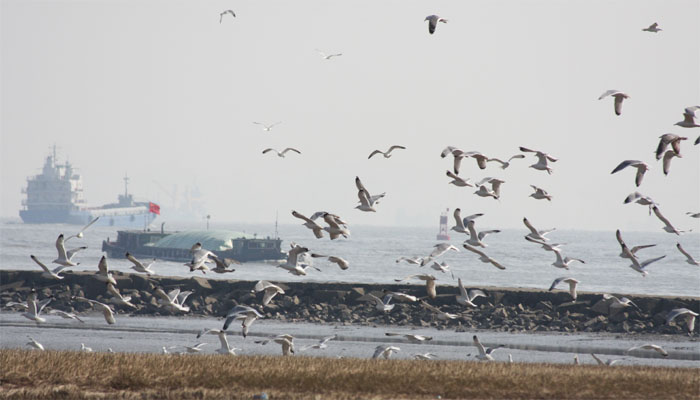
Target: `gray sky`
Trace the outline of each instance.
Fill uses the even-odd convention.
[[[2,107],[0,216],[17,217],[26,177],[38,173],[53,143],[82,173],[86,199],[94,205],[115,201],[125,173],[132,177],[130,191],[139,199],[160,202],[165,214],[172,201],[156,182],[167,190],[197,187],[204,198],[206,211],[215,221],[271,222],[279,210],[281,223],[298,223],[289,213],[293,209],[308,214],[318,210],[337,212],[352,224],[436,226],[439,213],[445,208],[487,213],[483,225],[519,229],[524,215],[540,228],[658,230],[662,224],[637,205],[621,205],[625,196],[635,190],[633,169],[610,175],[610,171],[623,159],[641,159],[652,165],[639,191],[658,200],[665,215],[680,229],[699,228],[684,212],[700,210],[700,146],[691,146],[700,130],[675,127],[685,107],[700,103],[700,1],[350,1],[346,2],[312,1],[2,1]],[[447,185],[451,160],[438,157],[447,144],[505,159],[518,152],[518,145],[543,150],[559,158],[551,175],[528,168],[536,159],[515,160],[505,172],[492,163],[482,172],[473,160],[465,160],[459,175],[477,180],[488,175],[505,179],[500,202],[475,196],[472,189]],[[659,135],[670,132],[689,136],[666,178],[653,155]],[[354,177],[359,175],[370,192],[388,192],[375,215],[354,210],[357,199]],[[596,100],[603,91],[615,88],[630,94],[619,117],[613,114],[612,99]],[[267,147],[296,147],[304,153],[283,159],[260,152]],[[393,143],[407,146],[389,159],[367,157],[373,149],[386,149]],[[555,197],[552,204],[530,198],[529,183],[545,188]],[[430,36],[423,18],[434,13],[450,20]],[[268,133],[251,123],[284,121]],[[232,7],[238,16],[219,23],[219,12]],[[654,35],[640,30],[656,21],[664,31]],[[314,49],[344,54],[325,62]]]

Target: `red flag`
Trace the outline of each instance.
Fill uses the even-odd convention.
[[[149,203],[149,212],[152,213],[159,215],[160,215],[160,206],[154,203],[150,202]]]

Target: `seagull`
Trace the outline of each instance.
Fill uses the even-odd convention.
[[[670,144],[674,152],[680,155],[680,145],[682,140],[686,140],[689,138],[669,133],[659,136],[660,140],[655,153],[656,159],[659,160],[661,159],[664,152],[669,144]]]
[[[96,278],[101,281],[112,284],[116,286],[118,284],[114,278],[108,268],[106,256],[102,256],[98,264],[98,270],[96,273]]]
[[[652,212],[652,206],[659,206],[651,197],[647,196],[635,191],[626,197],[623,203],[626,204],[633,202],[649,207],[649,216]]]
[[[668,219],[665,218],[661,213],[658,207],[656,206],[652,206],[652,210],[659,220],[664,223],[664,227],[662,229],[667,232],[670,233],[674,233],[678,235],[681,235],[679,234],[687,231],[681,231],[672,226]]]
[[[653,350],[661,354],[662,356],[667,357],[668,355],[667,351],[665,350],[660,346],[653,344],[643,344],[645,345],[635,346],[630,348],[625,352],[628,353],[635,350]]]
[[[611,175],[629,166],[631,166],[637,169],[637,171],[635,179],[635,183],[638,188],[641,184],[642,180],[646,171],[650,169],[648,165],[642,161],[636,160],[625,160],[618,165],[611,173]]]
[[[347,270],[349,267],[349,262],[346,260],[340,257],[336,256],[329,256],[313,253],[312,252],[311,257],[316,258],[326,258],[331,262],[337,264],[340,268],[342,270]]]
[[[491,190],[489,190],[486,186],[482,185],[480,185],[478,190],[473,193],[476,194],[481,197],[493,197],[494,199],[498,199],[499,197],[496,193]]]
[[[83,238],[84,236],[84,231],[85,231],[96,222],[101,217],[97,216],[99,217],[96,217],[92,220],[86,225],[76,234],[65,238],[65,242],[66,242],[72,238]]]
[[[85,344],[83,343],[81,343],[81,347],[80,351],[85,352],[93,352],[92,348],[85,346]]]
[[[553,200],[552,199],[552,196],[545,190],[541,188],[537,187],[533,185],[529,185],[536,191],[529,196],[539,200],[540,199],[545,199],[549,201]]]
[[[655,22],[648,27],[647,28],[643,28],[642,31],[653,32],[651,33],[656,33],[662,30],[661,28],[658,28],[658,23]]]
[[[369,293],[359,298],[359,300],[364,301],[375,301],[375,307],[378,311],[387,312],[391,311],[395,306],[395,304],[390,304],[391,298],[392,300],[392,295],[387,295],[382,299],[381,299],[374,295]]]
[[[573,364],[576,365],[580,365],[578,355],[574,355],[574,359]]]
[[[26,312],[20,314],[24,317],[37,323],[42,323],[47,321],[42,317],[40,317],[41,312],[45,307],[46,305],[50,303],[52,299],[50,298],[45,299],[40,302],[36,303],[36,294],[32,292],[28,296],[26,301],[26,305],[19,303],[8,302],[6,305],[9,306],[15,305],[19,305],[26,309]]]
[[[473,343],[477,348],[479,353],[476,358],[483,361],[492,361],[495,359],[491,355],[496,349],[503,347],[503,345],[499,345],[493,348],[485,348],[481,343],[475,334],[473,337]]]
[[[358,191],[358,196],[360,204],[354,208],[361,210],[359,211],[372,212],[376,212],[376,209],[371,205],[368,192],[366,190],[362,189]]]
[[[495,196],[496,199],[500,198],[500,185],[506,182],[497,178],[487,177],[475,184],[480,187],[485,184],[490,183],[492,188],[492,191]],[[480,194],[479,193],[480,196],[485,197]]]
[[[474,187],[474,185],[468,180],[470,179],[464,179],[458,176],[452,172],[448,170],[447,169],[446,175],[453,179],[447,184],[453,184],[458,187]]]
[[[426,282],[426,288],[428,296],[433,299],[437,296],[436,290],[436,286],[435,281],[438,279],[432,275],[428,274],[413,274],[401,279],[395,279],[396,282],[399,282],[413,278],[417,278]]]
[[[30,341],[25,344],[28,345],[37,349],[43,351],[45,350],[44,346],[31,337],[27,337]]]
[[[283,356],[288,356],[286,355],[294,354],[294,346],[293,342],[294,336],[287,334],[283,334],[275,337],[272,337],[265,340],[255,341],[255,343],[265,345],[270,342],[274,342],[282,346],[282,352]]]
[[[301,219],[306,222],[302,225],[312,230],[316,238],[323,238],[323,227],[314,221],[307,217],[293,210],[292,215],[297,218]]]
[[[253,124],[260,125],[262,126],[262,130],[267,132],[271,131],[271,129],[277,125],[281,124],[281,121],[279,121],[272,124],[267,124],[259,122],[253,122]]]
[[[150,262],[146,264],[143,263],[128,252],[127,251],[125,257],[134,264],[131,268],[140,273],[144,273],[150,276],[156,272],[149,268],[153,265],[156,260],[155,258]]]
[[[629,298],[625,297],[618,298],[615,296],[608,294],[603,294],[602,296],[604,300],[606,300],[609,305],[609,307],[614,309],[627,307],[631,306],[639,310],[639,307],[633,302]]]
[[[487,159],[487,162],[491,162],[494,161],[500,163],[502,169],[506,169],[510,166],[510,162],[514,159],[522,159],[526,157],[522,154],[518,154],[511,157],[505,162],[497,158],[491,158]]]
[[[345,239],[350,235],[350,231],[348,230],[344,221],[343,221],[336,215],[324,212],[323,217],[324,221],[330,226],[324,227],[324,231],[328,232],[331,240],[335,240],[342,235]],[[310,219],[314,219],[313,217]]]
[[[675,157],[682,158],[682,156],[674,151],[673,150],[669,150],[664,153],[663,160],[663,171],[664,175],[668,175],[668,174],[670,170],[670,164],[673,158]]]
[[[439,320],[450,320],[458,318],[459,316],[458,314],[454,314],[447,312],[445,312],[436,307],[431,305],[426,302],[421,300],[421,304],[426,308],[433,312]]]
[[[692,218],[700,218],[700,212],[694,213],[696,212],[686,212],[686,215],[688,215]]]
[[[475,221],[472,219],[467,221],[467,228],[471,236],[464,242],[473,246],[478,246],[484,248],[488,246],[481,241],[488,235],[494,233],[500,233],[500,230],[490,230],[482,231],[477,233],[475,226]]]
[[[309,249],[295,244],[293,248],[288,252],[287,260],[283,264],[279,264],[277,267],[285,270],[291,274],[298,276],[307,275],[306,270],[312,267],[312,266],[304,264],[299,265],[299,257],[300,255],[309,251]],[[315,269],[320,271],[320,269],[313,267]]]
[[[434,249],[428,257],[423,260],[420,266],[424,266],[430,261],[441,256],[447,252],[453,250],[459,252],[459,249],[453,245],[449,243],[442,243],[434,245]]]
[[[292,151],[298,153],[296,154],[300,154],[302,153],[298,150],[294,148],[286,148],[282,151],[280,152],[272,148],[268,148],[264,150],[263,149],[262,154],[266,154],[268,152],[272,151],[276,152],[279,157],[284,158],[286,153],[289,151]]]
[[[617,360],[609,359],[604,362],[598,357],[595,354],[591,353],[591,355],[599,365],[610,366],[612,366],[620,360]]]
[[[477,151],[472,151],[466,152],[460,149],[453,146],[447,146],[441,153],[441,158],[445,158],[447,155],[452,154],[454,159],[453,168],[455,174],[459,174],[459,169],[463,158],[472,157],[476,159],[478,167],[481,169],[485,169],[488,158],[479,152]]]
[[[240,265],[241,263],[236,260],[228,258],[220,258],[216,256],[212,258],[216,266],[210,271],[221,274],[226,273],[235,272],[235,269],[231,268],[231,269],[227,268],[232,264],[236,264]]]
[[[378,195],[370,195],[369,191],[365,188],[361,181],[359,177],[356,176],[355,183],[358,191],[366,193],[367,202],[369,206],[374,206],[374,204],[378,204],[380,199],[382,199],[386,194],[385,192]],[[362,198],[360,198],[360,202],[362,202]],[[355,207],[358,208],[360,207]]]
[[[536,230],[533,225],[529,222],[527,218],[523,218],[524,223],[531,233],[525,236],[538,240],[545,242],[550,240],[544,236],[556,230],[556,228],[545,230]]]
[[[278,294],[285,294],[285,292],[280,286],[276,285],[264,280],[259,280],[254,287],[254,292],[264,292],[263,299],[263,303],[262,301],[263,306],[267,306],[274,297]]]
[[[221,344],[220,348],[216,350],[217,353],[227,355],[236,355],[235,352],[237,350],[241,350],[241,349],[230,346],[228,342],[226,334],[227,332],[223,330],[215,329],[204,329],[198,333],[196,338],[198,339],[202,336],[206,334],[217,335],[219,339]]]
[[[454,275],[449,266],[446,262],[438,263],[434,261],[430,266],[430,268],[440,272],[445,273],[450,272],[452,279],[454,279]]]
[[[162,306],[174,312],[189,312],[191,307],[183,305],[189,295],[190,295],[194,292],[190,291],[186,291],[182,292],[179,288],[175,288],[166,294],[161,288],[156,288],[155,293],[159,298],[158,303]]]
[[[321,56],[324,60],[329,60],[334,57],[342,56],[343,54],[341,53],[327,54],[317,49],[316,50]]]
[[[391,152],[396,149],[406,149],[406,147],[398,145],[393,145],[385,152],[383,152],[379,150],[375,150],[369,155],[368,159],[372,158],[373,156],[377,154],[381,154],[386,158],[390,158],[391,156]]]
[[[461,208],[456,208],[453,214],[455,221],[456,225],[450,229],[461,233],[469,234],[469,231],[466,226],[468,222],[477,218],[484,215],[480,213],[470,215],[464,218],[461,217]]]
[[[65,278],[59,274],[63,271],[68,267],[62,265],[58,267],[53,270],[49,270],[47,266],[38,260],[34,255],[30,255],[30,258],[38,264],[44,271],[41,276],[46,278],[60,280]]]
[[[657,244],[635,246],[630,250],[626,244],[623,240],[621,235],[621,231],[619,229],[615,231],[617,240],[621,247],[621,253],[618,255],[622,258],[632,258],[629,256],[636,257],[636,252],[643,249],[653,247]]]
[[[392,354],[400,351],[400,348],[395,346],[388,346],[378,345],[375,349],[375,351],[371,359],[375,359],[381,356],[382,356],[386,359],[390,358]]]
[[[577,299],[577,295],[576,288],[579,281],[573,278],[569,277],[561,277],[554,280],[549,289],[549,291],[551,291],[558,285],[562,282],[568,283],[569,285],[569,292],[574,301]]]
[[[51,262],[58,264],[68,267],[79,265],[79,263],[73,263],[72,258],[78,251],[87,249],[86,245],[66,252],[64,245],[64,235],[60,234],[57,239],[55,244],[58,253],[58,257]]]
[[[300,351],[305,351],[309,349],[324,349],[328,347],[327,343],[333,339],[337,339],[337,335],[331,335],[333,336],[328,336],[323,338],[317,343],[312,345],[308,345],[301,348]]]
[[[449,21],[436,15],[429,15],[423,20],[425,21],[429,21],[429,33],[432,35],[435,31],[438,22],[446,23]]]
[[[116,323],[113,310],[106,304],[93,300],[82,297],[75,297],[75,299],[89,302],[92,305],[97,307],[102,312],[106,322],[111,325]]]
[[[674,124],[681,127],[688,128],[700,127],[700,125],[695,122],[696,117],[695,112],[700,109],[700,106],[695,105],[697,106],[693,106],[685,108],[683,115],[684,119]],[[698,145],[698,140],[696,140],[694,144]]]
[[[179,346],[185,348],[187,353],[198,353],[202,351],[203,350],[202,347],[208,344],[206,343],[198,343],[193,346]]]
[[[405,334],[397,333],[387,332],[386,331],[385,336],[401,336],[405,337],[408,341],[412,343],[419,344],[432,340],[432,337],[428,336],[413,334]]]
[[[688,334],[692,334],[694,329],[695,323],[696,318],[699,314],[692,311],[686,308],[680,308],[676,309],[672,309],[666,317],[666,322],[667,324],[671,322],[677,318],[677,317],[682,315],[686,315],[687,326]]]
[[[247,336],[249,327],[252,325],[255,320],[259,318],[265,317],[255,309],[249,306],[237,305],[228,312],[225,322],[223,326],[223,330],[226,330],[229,326],[234,320],[243,320],[242,325],[242,335],[244,338]]]
[[[467,291],[463,285],[461,278],[458,278],[458,286],[460,294],[456,296],[456,300],[459,304],[463,305],[467,305],[471,307],[478,307],[472,302],[478,297],[486,297],[486,295],[483,291],[476,289],[471,290]]]
[[[387,295],[391,295],[394,300],[405,302],[415,302],[419,300],[418,297],[401,292],[395,292],[384,289],[383,292]]]
[[[541,245],[544,250],[549,251],[561,251],[560,245],[561,246],[563,246],[567,244],[565,243],[554,243],[550,244],[536,239],[534,239],[529,236],[525,236],[525,240]]]
[[[472,247],[465,243],[463,246],[466,249],[475,253],[479,255],[479,260],[484,263],[489,263],[499,269],[503,270],[507,269],[505,267],[492,258],[488,256],[484,253],[482,251],[475,249],[477,248]]]
[[[402,256],[396,259],[396,263],[400,263],[400,262],[404,261],[409,264],[417,265],[421,265],[423,258],[421,257],[408,257]]]
[[[190,251],[192,258],[190,262],[183,264],[189,267],[191,272],[199,269],[204,275],[209,269],[206,265],[206,263],[211,263],[217,256],[212,252],[203,248],[201,243],[197,242],[191,247]]]
[[[677,243],[676,247],[686,258],[686,262],[691,265],[700,266],[700,261],[694,259],[688,252],[683,249],[680,243]]]
[[[132,296],[122,296],[118,290],[114,287],[112,283],[107,283],[107,290],[113,297],[109,300],[113,303],[126,306],[133,308],[138,308],[134,304],[130,302]]]
[[[621,115],[621,109],[623,100],[629,98],[629,95],[626,94],[617,90],[611,89],[613,90],[608,90],[601,95],[598,99],[600,100],[608,96],[614,96],[614,110],[616,115]]]
[[[549,174],[553,173],[553,169],[549,167],[548,162],[556,162],[558,159],[546,153],[536,150],[532,150],[521,146],[519,149],[522,152],[533,152],[538,159],[538,162],[528,167],[538,170],[545,171]]]
[[[425,353],[423,354],[415,354],[413,355],[414,359],[421,360],[429,360],[437,357],[438,356],[432,353]]]
[[[76,315],[77,314],[70,313],[55,309],[51,309],[53,310],[48,311],[48,313],[53,315],[57,315],[65,319],[71,319],[76,320],[82,323],[84,323],[85,322]]]
[[[553,266],[559,268],[563,268],[568,270],[571,263],[575,261],[581,262],[581,263],[585,264],[585,261],[584,261],[580,259],[567,257],[563,258],[562,257],[561,251],[554,249],[556,250],[553,250],[556,256],[556,258],[555,262],[551,264]]]
[[[236,15],[233,10],[227,9],[229,10],[224,10],[224,11],[220,13],[220,24],[222,23],[223,17],[227,14],[233,15],[231,16],[235,18],[236,16]]]

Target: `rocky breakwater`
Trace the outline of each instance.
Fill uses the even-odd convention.
[[[277,283],[285,290],[285,294],[276,296],[268,306],[262,308],[262,294],[251,292],[255,282],[234,280],[207,279],[200,276],[184,277],[150,276],[115,272],[114,277],[123,296],[131,296],[135,308],[115,306],[118,314],[147,315],[177,315],[158,304],[158,297],[153,293],[157,287],[168,291],[175,288],[193,292],[185,302],[191,309],[187,316],[204,315],[222,317],[235,305],[243,304],[255,307],[265,314],[265,318],[293,322],[298,321],[339,324],[416,326],[455,330],[480,329],[521,332],[541,331],[647,333],[684,335],[688,332],[684,317],[669,324],[665,318],[671,309],[685,307],[696,312],[700,311],[700,299],[657,296],[626,295],[637,306],[615,307],[600,294],[580,293],[574,303],[569,294],[563,291],[550,292],[525,289],[481,288],[488,296],[475,299],[476,308],[462,306],[456,303],[457,287],[438,286],[436,299],[425,298],[427,302],[443,311],[459,315],[454,319],[442,320],[419,302],[407,303],[397,302],[393,310],[386,312],[377,310],[374,303],[361,300],[369,292],[383,298],[383,290],[399,291],[419,297],[426,297],[425,287],[417,285],[295,282]],[[61,281],[46,279],[38,271],[0,271],[0,301],[3,305],[10,301],[24,302],[30,290],[36,290],[40,299],[52,297],[49,308],[78,313],[90,312],[89,303],[73,300],[74,295],[109,303],[111,295],[106,291],[105,283],[97,279],[92,272],[68,272]],[[693,334],[700,330],[697,323]]]

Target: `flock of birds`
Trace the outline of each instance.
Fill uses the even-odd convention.
[[[476,188],[475,196],[499,200],[504,179],[487,177],[475,182],[459,175],[464,159],[474,159],[479,170],[485,170],[489,163],[495,163],[504,171],[516,160],[524,159],[531,154],[537,160],[528,167],[552,175],[558,158],[541,150],[519,147],[520,152],[504,160],[475,151],[466,151],[454,146],[447,146],[440,154],[441,158],[452,157],[452,168],[446,172],[450,184],[460,188],[469,187]],[[436,277],[429,273],[415,273],[395,281],[399,282],[415,279],[425,282],[427,295],[423,297],[385,290],[382,298],[368,293],[359,299],[372,303],[379,312],[389,313],[394,309],[393,301],[419,303],[439,320],[455,319],[461,315],[446,312],[428,302],[437,296]],[[477,220],[484,215],[480,213],[462,217],[460,208],[455,208],[454,215],[455,225],[450,229],[466,235],[462,247],[477,256],[479,261],[505,271],[505,266],[487,254],[485,239],[501,230],[477,230]],[[246,338],[253,323],[264,316],[256,307],[236,304],[228,313],[221,329],[205,328],[197,336],[197,340],[205,335],[217,335],[222,346],[215,352],[223,354],[234,354],[238,349],[230,346],[227,339],[228,329],[234,322],[240,322],[242,337]],[[341,216],[320,210],[309,217],[292,210],[292,216],[301,220],[318,240],[327,234],[331,240],[350,237],[349,225]],[[312,252],[307,247],[292,242],[286,261],[276,266],[296,276],[305,276],[312,265],[313,258],[324,258],[344,270],[349,268],[350,262],[337,255],[325,255]],[[524,239],[554,253],[553,267],[568,270],[575,262],[586,263],[582,259],[565,256],[562,249],[565,243],[551,243],[547,235],[556,229],[538,230],[526,217],[522,220],[529,232]],[[51,270],[32,254],[31,258],[44,270],[43,277],[59,281],[63,271],[78,264],[72,260],[85,246],[66,251],[65,245],[71,238],[83,238],[83,232],[93,224],[94,219],[77,234],[64,239],[63,233],[56,240],[57,258],[52,261],[60,266]],[[229,267],[233,260],[223,260],[197,243],[191,248],[192,260],[186,264],[192,271],[234,272]],[[449,243],[438,243],[426,257],[399,257],[396,262],[404,262],[455,276],[447,263],[437,261],[449,251],[460,252],[459,248]],[[668,175],[672,159],[681,157],[681,144],[687,137],[669,133],[661,136],[655,152],[656,160],[663,160],[663,173]],[[105,283],[105,293],[110,296],[110,302],[120,307],[135,308],[129,296],[121,296],[104,256],[100,259],[95,277]],[[618,229],[616,236],[621,248],[620,257],[630,260],[630,267],[644,276],[648,274],[647,267],[665,256],[642,260],[636,252],[656,245],[627,246]],[[190,312],[186,302],[190,292],[174,289],[166,293],[161,287],[154,290],[160,306],[174,312]],[[9,302],[4,306],[24,308],[23,316],[39,324],[47,320],[40,315],[52,298],[39,301],[33,292],[24,303]],[[634,191],[623,203],[637,203],[648,207],[663,224],[663,230],[678,235],[686,231],[679,230],[662,215],[658,204],[648,196]],[[363,212],[376,212],[385,192],[372,195],[357,176],[355,182],[359,204],[354,208]],[[261,309],[269,305],[276,296],[285,294],[283,287],[261,279],[252,289],[252,293],[262,293]],[[612,171],[612,175],[629,167],[636,168],[635,185],[640,186],[650,165],[641,160],[624,160]],[[283,356],[295,353],[294,337],[286,333],[254,342],[262,345],[273,343],[280,344]],[[467,290],[458,277],[459,293],[454,300],[461,305],[475,308],[474,299],[487,295],[480,289]],[[87,302],[101,312],[108,324],[116,324],[115,313],[111,305],[83,297],[74,297],[74,300]],[[686,317],[688,334],[692,334],[697,313],[685,308],[670,310],[667,316],[667,324],[679,317]],[[674,125],[684,128],[700,128],[697,122],[699,106],[691,106],[684,109],[683,119]],[[576,301],[578,280],[569,275],[554,279],[549,288],[550,292],[562,284],[567,284],[572,300]],[[621,116],[623,101],[629,99],[629,95],[618,90],[607,90],[598,99],[614,98],[614,113]],[[474,334],[473,343],[478,350],[477,359],[487,361],[494,360],[492,353],[503,346],[486,348]],[[154,274],[151,263],[144,263],[127,252],[126,257],[131,261],[136,272],[150,275]],[[602,297],[614,308],[637,307],[631,300],[606,294]],[[379,345],[371,357],[390,358],[400,347]],[[405,146],[393,145],[385,151],[377,149],[369,153],[368,160],[379,154],[388,159],[399,150],[406,150]],[[425,343],[433,338],[426,336],[387,332],[386,336],[401,336],[411,343]],[[430,35],[434,34],[439,23],[447,23],[447,19],[434,15],[425,17]],[[207,343],[200,342],[193,346],[162,347],[164,353],[179,347],[186,353],[199,353]],[[529,196],[538,200],[554,201],[546,189],[532,185],[533,193]],[[280,151],[269,147],[262,154],[273,152],[283,159],[289,153],[303,154],[297,148],[288,147]],[[300,349],[325,349],[336,336],[329,336],[312,345]],[[653,350],[667,357],[666,351],[657,345],[645,344],[628,350]],[[82,322],[78,315],[51,309],[48,313]],[[700,265],[678,242],[677,247],[690,265]],[[272,123],[252,122],[268,132],[279,125],[281,121]],[[223,10],[218,21],[236,17],[234,10]],[[328,54],[317,50],[325,61],[339,56],[343,53]],[[415,359],[433,359],[434,353],[414,354]],[[601,365],[613,365],[616,360],[603,361],[593,354],[593,358]],[[654,33],[661,31],[657,23],[642,30]],[[43,350],[43,345],[30,338],[28,345]],[[688,212],[691,217],[700,219],[700,213]],[[700,144],[700,135],[693,143]],[[216,264],[211,270],[207,264]],[[82,351],[89,351],[83,344]]]

